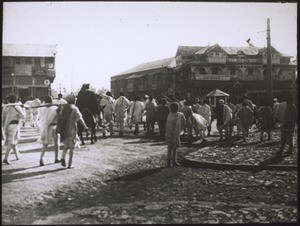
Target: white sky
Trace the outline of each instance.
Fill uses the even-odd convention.
[[[58,90],[59,84],[68,91],[72,90],[71,73],[74,78],[74,91],[84,83],[90,83],[92,87],[99,89],[103,88],[110,89],[110,77],[143,63],[174,56],[179,45],[195,46],[202,46],[218,44],[222,46],[247,46],[246,40],[251,37],[251,43],[258,47],[266,47],[266,30],[267,26],[266,19],[270,17],[271,37],[271,43],[278,51],[295,57],[297,53],[297,3],[235,3],[175,2],[27,2],[17,2],[11,3],[5,2],[3,12],[3,43],[57,44],[56,67],[56,78],[51,88]]]

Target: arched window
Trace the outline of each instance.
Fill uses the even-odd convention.
[[[199,73],[200,74],[207,74],[205,69],[202,67],[201,67],[198,69]]]
[[[236,74],[236,70],[235,67],[231,67],[230,70],[230,75],[235,75]]]
[[[218,68],[212,68],[212,74],[214,75],[218,75]]]
[[[253,75],[253,68],[249,68],[248,71],[248,75],[251,76]]]

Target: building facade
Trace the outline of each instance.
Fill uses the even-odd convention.
[[[227,93],[229,93],[233,102],[237,102],[239,97],[246,95],[259,105],[261,98],[267,96],[267,88],[268,82],[266,74],[267,58],[267,48],[247,47],[222,47],[217,44],[212,46],[179,46],[176,53],[175,60],[172,57],[172,66],[159,68],[159,72],[156,73],[158,79],[147,79],[147,71],[143,71],[144,67],[136,67],[128,71],[129,73],[122,73],[111,78],[111,89],[114,91],[122,91],[126,94],[149,94],[173,96],[178,99],[187,98],[203,97],[214,89],[219,89]],[[273,97],[283,98],[287,95],[291,94],[295,96],[297,80],[296,73],[297,64],[291,61],[291,56],[284,55],[272,47],[271,49],[272,57],[272,71]],[[154,64],[151,61],[149,65]]]
[[[173,69],[175,68],[175,57],[170,57],[172,58],[168,58],[147,63],[139,65],[131,69],[121,73],[115,76],[111,77],[111,91],[116,97],[121,92],[122,92],[131,99],[132,99],[136,96],[152,95],[154,97],[159,97],[163,95],[171,95],[173,91],[174,77]]]
[[[43,98],[48,95],[51,95],[51,84],[54,80],[56,75],[55,70],[55,65],[56,45],[44,45],[22,44],[3,44],[2,59],[2,98],[3,98],[12,93],[21,98],[24,103],[27,100],[31,97],[36,97]]]
[[[175,77],[175,95],[178,99],[181,97],[186,98],[203,97],[211,91],[215,89],[219,89],[229,94],[235,103],[240,96],[246,95],[255,102],[259,103],[260,98],[267,96],[267,86],[269,82],[266,75],[267,57],[267,48],[259,48],[251,46],[247,47],[222,47],[217,44],[212,46],[200,47],[179,46],[176,55],[176,68],[174,69]],[[296,84],[296,65],[291,60],[291,56],[287,56],[279,52],[272,46],[271,54],[273,93],[273,97],[282,98],[291,93],[293,88]]]

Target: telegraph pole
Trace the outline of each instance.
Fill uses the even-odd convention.
[[[270,20],[271,19],[267,18],[267,82],[267,97],[270,105],[273,101],[273,91],[272,76],[272,72],[271,55],[271,46],[270,29]]]

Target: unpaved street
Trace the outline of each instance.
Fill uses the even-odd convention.
[[[58,164],[54,164],[54,153],[50,147],[44,158],[45,166],[39,167],[40,144],[35,142],[38,132],[35,128],[24,128],[20,148],[22,158],[18,161],[13,161],[11,165],[2,164],[2,224],[81,224],[90,223],[94,224],[143,223],[243,223],[266,222],[297,222],[297,171],[274,170],[270,171],[264,170],[259,172],[235,170],[220,170],[196,168],[186,166],[171,168],[166,168],[166,145],[159,141],[158,135],[152,136],[146,136],[143,130],[139,136],[135,136],[127,129],[125,137],[102,138],[102,133],[98,132],[99,141],[94,145],[90,145],[90,141],[75,153],[74,160],[75,169],[67,169]],[[179,150],[179,159],[184,155],[196,156],[210,161],[227,162],[224,152],[228,147],[217,144],[217,135],[209,138],[210,143],[207,147],[203,147],[196,142],[189,148],[184,141]],[[273,141],[262,144],[255,142],[236,145],[253,153],[253,159],[256,159],[255,154],[258,149],[265,150],[265,157],[273,154],[278,146],[278,130]],[[295,164],[297,153],[287,157],[275,164]],[[246,155],[235,154],[239,162],[249,163],[249,159]],[[205,155],[200,152],[203,148],[208,148]],[[253,133],[250,139],[256,139],[257,134]],[[15,155],[10,155],[13,160]],[[237,146],[233,151],[238,150]]]

